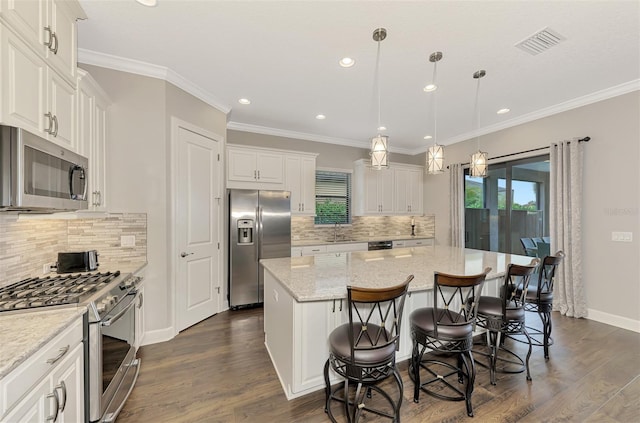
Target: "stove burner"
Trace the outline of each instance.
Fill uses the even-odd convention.
[[[70,275],[40,278],[31,278],[0,288],[0,312],[5,311],[25,309],[39,307],[70,304],[79,303],[81,299],[106,286],[118,276],[120,271],[112,272],[88,274]]]

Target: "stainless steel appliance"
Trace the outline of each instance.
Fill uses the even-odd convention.
[[[135,358],[136,350],[135,306],[141,304],[142,298],[136,289],[142,279],[129,273],[107,272],[26,279],[22,281],[0,288],[0,312],[27,312],[35,308],[50,307],[87,307],[85,335],[85,369],[88,376],[85,380],[86,420],[92,422],[113,422],[124,404],[136,382],[141,360]]]
[[[391,241],[371,241],[369,242],[368,243],[368,251],[377,250],[392,249],[393,247],[393,242]]]
[[[259,260],[265,258],[291,257],[291,232],[290,191],[229,190],[228,194],[229,206],[229,277],[228,281],[229,305],[233,309],[243,306],[258,304],[262,303],[264,287],[263,278],[263,271],[259,265]]]
[[[22,129],[8,126],[0,126],[0,211],[47,212],[87,209],[88,159]]]
[[[56,269],[58,274],[68,273],[94,271],[99,267],[98,259],[98,254],[96,250],[89,250],[91,251],[75,252],[62,252],[58,253],[58,259],[56,265]]]

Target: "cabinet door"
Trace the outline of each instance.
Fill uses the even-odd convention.
[[[301,181],[301,189],[302,193],[301,197],[303,214],[308,215],[315,215],[315,190],[316,168],[316,158],[302,158]]]
[[[75,88],[53,71],[48,71],[49,77],[48,81],[49,89],[49,110],[54,118],[54,125],[53,132],[49,137],[50,140],[60,145],[73,151],[78,150],[75,141],[75,121],[76,117]]]
[[[84,389],[83,356],[83,345],[79,343],[66,359],[58,365],[52,376],[53,385],[53,389],[57,391],[59,400],[59,413],[57,422],[64,423],[74,423],[83,421],[84,417]]]
[[[107,142],[106,124],[107,118],[107,104],[98,97],[96,97],[94,111],[94,136],[91,148],[90,157],[91,175],[93,183],[92,193],[95,193],[94,210],[107,210],[106,162],[107,160],[106,146]]]
[[[295,214],[302,214],[303,209],[302,190],[302,181],[300,176],[302,171],[302,162],[301,157],[287,156],[285,162],[285,190],[291,191],[291,212]]]
[[[257,155],[257,181],[263,183],[283,183],[284,179],[284,162],[283,155],[278,153],[258,152]]]
[[[395,187],[394,192],[395,206],[395,210],[396,214],[409,214],[410,210],[410,200],[407,195],[410,193],[409,180],[409,174],[408,170],[404,169],[394,169],[395,175],[395,181],[394,183]]]
[[[51,48],[47,48],[47,62],[53,67],[69,82],[75,81],[77,63],[76,38],[76,22],[70,11],[63,1],[59,0],[49,0],[49,23],[54,34],[54,44]]]
[[[407,195],[410,215],[419,215],[423,214],[423,171],[411,169],[407,171],[408,181],[407,185],[408,189]]]
[[[40,135],[46,136],[44,125],[45,120],[44,116],[47,102],[47,93],[45,86],[47,72],[46,63],[25,44],[8,30],[0,24],[0,56],[2,65],[1,80],[1,121],[5,124],[23,128]]]
[[[43,42],[43,28],[47,26],[47,5],[45,1],[4,0],[0,0],[0,14],[5,21],[34,49],[44,57],[46,48]]]
[[[365,208],[364,210],[366,214],[379,214],[381,211],[381,205],[378,198],[378,171],[367,167],[364,171],[364,202]]]
[[[55,414],[55,402],[53,396],[48,397],[52,391],[50,385],[50,377],[44,379],[33,389],[4,417],[3,422],[38,423],[52,421]]]
[[[394,210],[393,194],[394,188],[394,172],[388,169],[378,171],[378,196],[380,201],[382,214],[392,214]]]
[[[256,165],[257,155],[255,152],[251,151],[228,148],[228,180],[246,182],[254,182],[257,178],[257,170]]]

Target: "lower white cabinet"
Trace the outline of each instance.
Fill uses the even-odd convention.
[[[406,248],[415,247],[428,246],[432,246],[434,241],[432,237],[432,239],[422,239],[400,240],[393,240],[393,248]]]
[[[75,423],[84,421],[84,351],[82,341],[82,319],[81,317],[69,327],[0,381],[0,391],[2,399],[0,416],[9,411],[2,417],[1,422],[43,422],[52,421],[64,423]]]

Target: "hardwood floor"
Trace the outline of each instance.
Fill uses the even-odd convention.
[[[324,410],[324,390],[287,402],[264,345],[262,309],[223,312],[184,331],[171,341],[143,347],[138,351],[143,363],[137,384],[116,423],[163,422],[329,422]],[[524,374],[498,374],[497,386],[490,386],[488,370],[479,366],[473,398],[474,418],[466,417],[464,402],[441,401],[421,393],[419,404],[412,402],[413,384],[408,378],[406,362],[398,364],[405,386],[401,416],[403,422],[616,422],[627,423],[640,421],[640,334],[588,320],[567,318],[554,313],[552,318],[555,343],[550,350],[550,360],[545,362],[541,347],[534,347],[530,363],[533,382],[527,382]],[[368,413],[362,422],[386,421]],[[537,315],[528,313],[527,320],[535,325],[539,320]],[[521,353],[525,345],[515,343],[514,347]]]

